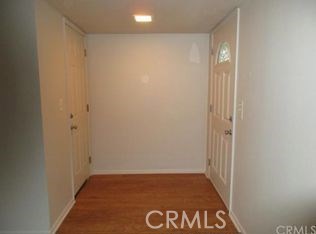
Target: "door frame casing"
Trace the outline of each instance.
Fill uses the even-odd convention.
[[[210,45],[211,51],[210,60],[209,85],[208,108],[209,106],[208,117],[208,121],[207,152],[207,167],[206,174],[207,178],[211,181],[217,191],[218,191],[215,185],[212,181],[210,174],[210,172],[212,169],[209,163],[211,159],[211,148],[212,150],[211,142],[212,118],[211,107],[213,107],[212,93],[213,87],[213,78],[214,62],[216,58],[217,54],[217,48],[214,48],[214,33],[216,30],[218,28],[236,12],[237,17],[236,34],[236,43],[235,66],[234,82],[233,113],[232,136],[232,149],[231,158],[232,156],[231,165],[231,174],[230,191],[228,205],[227,209],[231,212],[232,208],[233,189],[234,167],[235,156],[236,136],[237,107],[237,92],[238,78],[239,56],[239,45],[240,23],[240,8],[236,8],[221,20],[212,30],[210,34]],[[218,193],[220,196],[222,194]]]
[[[66,95],[67,99],[66,103],[66,107],[68,119],[68,124],[69,128],[71,126],[71,122],[69,118],[70,109],[69,102],[69,97],[68,70],[68,58],[66,46],[67,41],[66,32],[66,27],[70,27],[71,28],[80,34],[84,39],[84,45],[85,51],[87,47],[86,44],[86,33],[73,23],[65,17],[63,17],[63,26],[62,24],[63,30],[64,49],[65,69],[65,74],[66,80],[65,78]],[[71,164],[71,169],[72,189],[72,194],[74,198],[76,194],[75,189],[74,175],[73,154],[72,143],[70,147],[70,151],[71,157],[70,156]],[[91,133],[90,126],[90,110],[87,114],[88,124],[87,122],[88,132],[87,130],[88,138],[88,149],[89,155],[87,156],[91,157],[91,136],[90,131]],[[85,81],[86,97],[86,101],[88,105],[89,103],[89,94],[88,83],[87,62],[87,56],[85,59]],[[70,140],[72,142],[72,138],[71,131],[68,131],[68,136]],[[91,169],[90,167],[90,171],[91,173]]]

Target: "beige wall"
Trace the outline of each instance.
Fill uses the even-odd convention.
[[[293,0],[269,0],[263,1],[247,1],[241,8],[240,59],[238,93],[238,102],[244,100],[244,120],[237,119],[237,139],[233,196],[233,211],[245,230],[245,234],[260,234],[275,233],[277,225],[315,225],[316,215],[316,148],[314,131],[316,127],[316,110],[315,106],[316,94],[315,66],[316,56],[316,0],[310,0],[299,1]]]
[[[207,34],[146,34],[130,35],[88,35],[88,62],[91,109],[92,145],[93,169],[95,173],[173,172],[201,172],[205,171],[208,75],[208,62],[209,38]]]
[[[66,88],[64,51],[63,34],[63,19],[61,15],[47,4],[46,1],[37,0],[36,9],[38,52],[42,110],[45,150],[46,167],[49,197],[50,213],[50,222],[52,227],[66,206],[73,200],[72,187],[71,158],[71,148],[70,133],[66,108]]]
[[[0,66],[0,132],[0,233],[14,233],[18,234],[33,233],[48,233],[49,227],[49,213],[45,169],[44,146],[42,136],[42,124],[38,70],[34,2],[30,0],[23,1],[17,0],[1,0],[0,5],[1,12],[0,17],[1,41],[0,46],[1,55]]]

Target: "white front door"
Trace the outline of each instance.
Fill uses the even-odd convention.
[[[211,110],[210,119],[209,142],[209,152],[208,150],[209,166],[208,170],[210,178],[223,200],[228,208],[230,204],[231,177],[232,155],[232,141],[234,114],[234,101],[235,83],[237,34],[238,12],[235,11],[215,29],[212,35],[212,41],[214,54],[212,60],[211,87]]]
[[[77,193],[80,188],[89,176],[89,147],[88,126],[88,122],[87,89],[85,71],[85,57],[84,36],[70,26],[66,24],[66,37],[67,79],[68,103],[70,123],[70,128],[72,139],[72,165],[73,175],[74,193]]]

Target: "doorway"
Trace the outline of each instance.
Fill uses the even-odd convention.
[[[84,34],[80,30],[70,23],[66,21],[65,26],[66,53],[67,87],[68,108],[72,146],[72,166],[73,186],[74,194],[76,194],[89,176],[89,166],[90,162],[89,153],[89,140],[88,117],[89,108],[87,100],[87,90],[86,67],[85,55],[86,55]]]
[[[227,17],[216,27],[211,36],[213,52],[211,63],[210,102],[209,129],[208,134],[208,175],[228,209],[229,209],[231,204],[232,172],[234,150],[234,136],[236,96],[237,60],[238,62],[238,36],[239,10],[237,9]]]

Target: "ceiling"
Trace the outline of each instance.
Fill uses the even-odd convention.
[[[78,26],[88,33],[207,33],[227,14],[236,7],[240,5],[242,0],[47,0],[62,13]],[[148,14],[153,15],[153,22],[145,24],[136,23],[133,18],[133,14]]]

